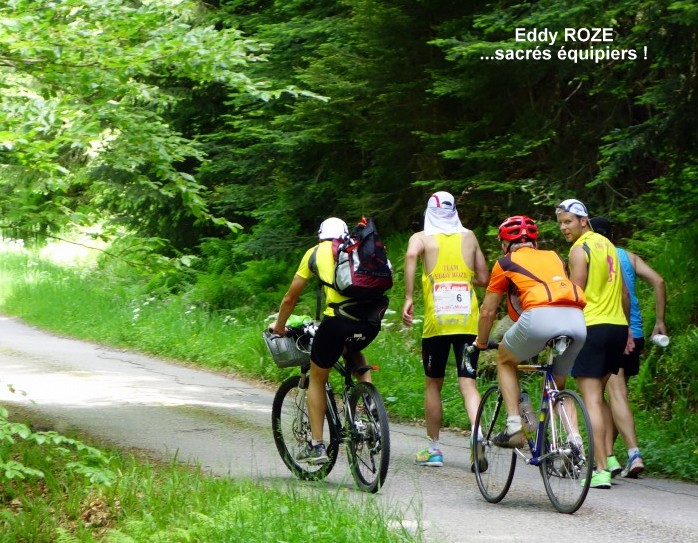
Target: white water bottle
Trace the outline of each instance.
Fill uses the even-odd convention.
[[[526,434],[531,434],[535,431],[536,425],[535,415],[532,406],[528,393],[522,392],[520,397],[519,408],[522,421],[522,427]]]
[[[667,347],[669,345],[670,339],[667,335],[659,334],[655,334],[651,339],[652,342],[656,345],[663,348]]]

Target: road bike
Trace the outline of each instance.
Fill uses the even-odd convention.
[[[522,422],[526,443],[524,447],[512,449],[495,446],[492,442],[493,437],[506,428],[507,412],[499,386],[494,384],[482,396],[474,426],[482,430],[482,440],[473,448],[474,468],[477,484],[482,495],[489,503],[498,503],[505,497],[512,483],[518,457],[526,464],[539,467],[547,494],[552,504],[559,512],[571,514],[578,510],[584,502],[588,492],[594,467],[593,438],[590,419],[583,400],[576,392],[568,389],[558,390],[553,377],[553,358],[564,352],[573,340],[566,336],[557,336],[547,342],[548,360],[541,364],[519,364],[518,371],[542,375],[542,390],[537,422],[529,421],[535,431],[529,430],[523,415]]]
[[[328,379],[325,387],[327,407],[323,434],[326,438],[328,462],[323,464],[314,464],[297,460],[298,454],[312,440],[306,400],[310,365],[309,353],[312,341],[319,324],[313,321],[289,329],[285,337],[274,336],[267,329],[264,333],[264,339],[277,365],[281,367],[299,366],[300,372],[282,382],[275,395],[272,408],[272,421],[273,437],[282,460],[293,474],[302,480],[322,480],[331,472],[337,460],[340,443],[344,442],[352,475],[358,489],[375,494],[382,486],[388,473],[390,450],[389,422],[383,399],[373,384],[355,381],[352,373],[362,374],[375,367],[350,368],[343,360],[338,360],[334,366],[344,380],[341,392],[336,395]]]

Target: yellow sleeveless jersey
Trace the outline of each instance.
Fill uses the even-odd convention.
[[[335,266],[335,262],[333,252],[333,242],[330,240],[325,240],[307,250],[302,259],[296,272],[301,277],[308,280],[315,275],[310,268],[309,261],[317,246],[316,261],[319,276],[323,282],[331,284],[334,282]],[[350,298],[340,294],[335,290],[323,284],[326,304],[324,315],[331,316],[335,316],[335,310],[328,304],[341,302]]]
[[[439,247],[437,262],[431,273],[427,275],[423,265],[422,286],[424,297],[424,321],[422,337],[426,338],[443,335],[464,334],[476,334],[479,312],[478,301],[471,282],[474,273],[466,264],[462,255],[462,240],[460,232],[455,234],[436,234],[434,237]]]
[[[588,273],[586,286],[584,290],[587,302],[584,308],[584,315],[587,326],[599,324],[611,324],[628,325],[623,309],[622,302],[622,279],[617,252],[614,245],[605,237],[592,231],[585,233],[573,244],[573,248],[578,246],[583,249],[588,266]]]

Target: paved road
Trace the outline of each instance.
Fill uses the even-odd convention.
[[[224,375],[203,371],[121,350],[53,336],[26,325],[15,319],[0,316],[0,402],[11,409],[41,417],[61,432],[71,427],[119,446],[149,450],[166,458],[176,454],[180,460],[197,462],[215,474],[246,477],[276,485],[309,485],[293,479],[278,457],[270,432],[270,413],[273,390]],[[443,468],[419,468],[412,463],[412,454],[422,444],[423,428],[393,423],[391,465],[386,485],[376,497],[349,490],[348,494],[362,500],[378,500],[386,507],[400,511],[408,527],[422,526],[427,542],[541,542],[537,532],[546,526],[564,540],[600,543],[611,542],[679,542],[698,541],[698,485],[656,479],[616,480],[612,490],[591,490],[585,505],[573,516],[556,513],[548,501],[537,470],[519,463],[511,491],[501,504],[491,505],[482,500],[469,467],[467,441],[454,432],[443,435],[446,464]],[[331,488],[352,488],[345,461],[341,460],[325,483]],[[11,385],[19,392],[11,393],[6,385]]]

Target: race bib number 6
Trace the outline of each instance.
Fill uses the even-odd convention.
[[[465,282],[443,282],[439,283],[435,283],[433,289],[435,311],[436,315],[447,315],[452,314],[467,315],[471,313],[471,299],[469,283]]]

